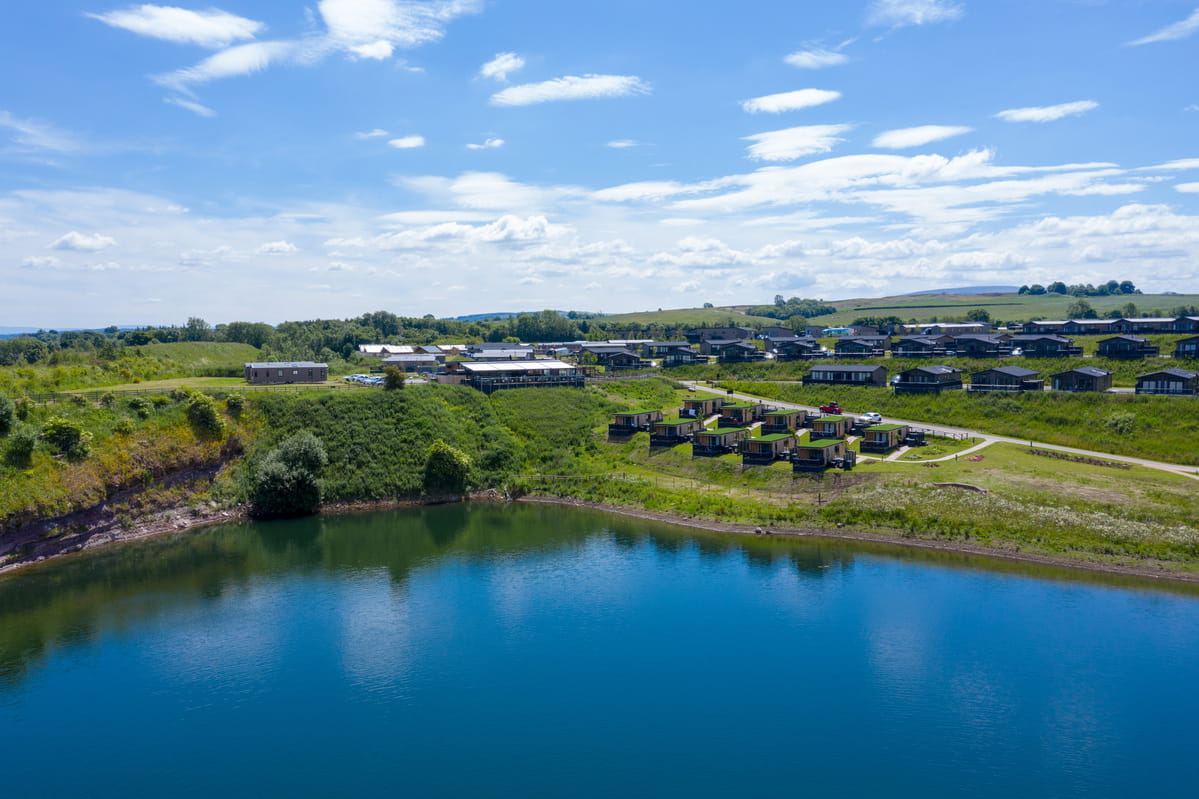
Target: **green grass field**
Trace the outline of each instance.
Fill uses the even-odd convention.
[[[813,318],[810,323],[827,326],[844,326],[858,318],[896,316],[906,320],[929,321],[935,318],[964,317],[968,311],[978,308],[987,310],[992,318],[1001,320],[1064,319],[1071,304],[1080,298],[1058,295],[987,294],[983,295],[930,295],[848,299],[828,302],[838,308],[837,313]],[[694,325],[777,325],[786,323],[764,317],[750,316],[745,313],[749,305],[704,309],[672,309],[605,316],[603,320],[633,324]],[[1168,315],[1175,307],[1199,305],[1199,294],[1145,294],[1082,298],[1102,316],[1131,302],[1137,306],[1139,315],[1149,316],[1158,311]]]
[[[177,343],[156,343],[130,348],[130,350],[147,357],[170,361],[186,367],[234,368],[241,369],[246,362],[252,362],[261,359],[261,351],[251,345],[235,343],[196,342],[181,342]]]

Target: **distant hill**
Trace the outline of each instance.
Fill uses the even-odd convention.
[[[940,294],[968,296],[990,294],[1014,294],[1019,291],[1019,287],[1013,286],[974,286],[968,287],[937,289],[913,292],[901,296],[936,295]]]
[[[523,314],[529,314],[538,313],[541,311],[521,311],[517,312],[501,312],[474,314],[451,317],[451,320],[456,321],[475,322],[488,320],[507,319],[513,318]],[[554,311],[565,318],[568,312],[559,310]]]

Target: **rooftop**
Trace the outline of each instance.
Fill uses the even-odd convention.
[[[305,361],[301,362],[251,362],[245,363],[246,367],[254,369],[289,368],[327,368],[327,364]]]

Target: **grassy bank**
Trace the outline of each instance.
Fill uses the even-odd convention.
[[[848,473],[833,472],[823,476],[794,475],[786,463],[744,468],[738,456],[692,459],[689,445],[651,450],[644,432],[625,440],[607,441],[606,425],[614,411],[636,407],[677,409],[686,393],[667,380],[605,384],[603,389],[529,389],[498,392],[489,397],[462,387],[426,385],[390,392],[319,392],[248,397],[240,420],[221,409],[225,425],[220,437],[201,435],[188,420],[186,400],[167,398],[142,419],[122,405],[64,405],[35,409],[25,424],[45,423],[37,414],[66,413],[94,434],[89,455],[73,461],[50,453],[42,441],[28,463],[0,468],[1,519],[51,515],[99,501],[139,482],[156,491],[153,475],[228,462],[228,468],[206,499],[228,503],[246,500],[246,479],[259,459],[297,431],[313,432],[329,456],[320,482],[326,503],[420,497],[427,451],[438,439],[468,454],[471,462],[470,485],[631,506],[675,515],[743,524],[833,531],[841,525],[893,537],[982,544],[996,549],[1190,569],[1199,565],[1199,494],[1186,478],[1145,469],[1121,470],[1034,457],[1015,445],[995,445],[967,458],[936,463],[871,463]],[[984,495],[940,486],[936,483],[967,483],[987,490]],[[945,422],[952,404],[929,411]],[[1146,428],[1144,439],[1157,437],[1157,428]],[[1112,408],[1090,409],[1104,418]],[[958,397],[955,401],[977,403],[978,398]]]

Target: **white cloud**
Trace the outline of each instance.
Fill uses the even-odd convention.
[[[480,76],[501,81],[506,81],[509,74],[519,71],[526,65],[524,59],[512,52],[498,53],[494,59],[484,64],[480,69]]]
[[[105,249],[117,244],[115,239],[105,235],[97,234],[92,235],[82,234],[76,231],[71,231],[56,240],[49,245],[51,249],[86,252],[93,252]]]
[[[972,128],[960,126],[928,125],[887,131],[876,136],[872,143],[874,147],[889,149],[903,149],[920,146],[941,140],[971,132]]]
[[[1176,184],[1174,187],[1176,191],[1184,193],[1199,193],[1199,182]]]
[[[631,139],[620,139],[607,142],[605,146],[616,149],[623,149],[643,146],[642,143]]]
[[[439,40],[444,34],[446,22],[464,14],[476,13],[482,5],[474,0],[446,0],[442,2],[410,2],[406,0],[322,0],[318,5],[319,12],[327,27],[329,39],[335,45],[352,53],[356,47],[376,46],[381,42],[409,48]]]
[[[394,52],[394,46],[390,41],[384,40],[378,40],[373,42],[356,45],[351,45],[347,48],[351,55],[358,58],[368,60],[385,60],[391,57]]]
[[[170,73],[154,76],[153,80],[161,85],[184,92],[188,91],[187,87],[192,84],[200,84],[219,79],[255,73],[263,70],[272,64],[294,57],[299,46],[292,42],[256,42],[232,47],[217,53],[193,66]]]
[[[848,57],[841,53],[820,49],[793,52],[783,58],[784,62],[797,68],[806,69],[818,69],[841,65],[848,61]]]
[[[1199,30],[1199,7],[1185,19],[1162,28],[1146,36],[1128,43],[1134,46],[1186,38]]]
[[[197,11],[168,6],[156,6],[147,4],[101,14],[86,13],[86,15],[113,27],[120,28],[141,35],[182,44],[192,44],[214,49],[226,47],[236,41],[251,39],[264,27],[263,23],[241,17],[216,9]]]
[[[171,104],[190,111],[202,117],[210,118],[216,116],[216,112],[210,108],[199,103],[179,97],[165,97],[164,102]]]
[[[750,113],[778,113],[822,105],[839,99],[842,95],[837,91],[813,89],[804,89],[795,91],[774,94],[746,100],[741,103],[743,110]]]
[[[390,135],[389,132],[383,129],[377,128],[372,130],[364,132],[357,132],[353,135],[356,140],[366,140],[384,137]]]
[[[285,240],[264,243],[255,250],[255,253],[260,255],[271,254],[286,254],[298,252],[299,248],[295,245]]]
[[[1009,122],[1035,122],[1039,123],[1054,121],[1070,116],[1080,115],[1098,107],[1098,103],[1090,100],[1085,100],[1044,107],[1028,107],[1004,110],[994,114],[996,118]]]
[[[45,123],[32,120],[19,118],[7,111],[0,110],[0,127],[12,131],[12,139],[22,150],[64,152],[71,152],[80,149],[80,144],[71,136]]]
[[[757,160],[776,161],[789,161],[806,155],[827,152],[844,139],[839,136],[853,127],[847,124],[827,125],[803,126],[761,133],[742,138],[753,143],[748,149],[750,158]]]
[[[585,75],[581,76],[566,76],[538,83],[524,84],[505,89],[491,96],[491,104],[499,106],[524,106],[554,101],[605,98],[647,94],[651,91],[650,86],[635,76],[607,75]]]
[[[1184,159],[1178,159],[1158,165],[1140,168],[1139,171],[1172,170],[1184,170],[1199,169],[1199,158],[1186,158]]]
[[[466,146],[467,149],[474,150],[497,149],[503,146],[506,142],[501,138],[487,138],[483,143],[468,143]]]
[[[513,181],[502,173],[468,171],[453,179],[437,176],[406,177],[396,180],[397,184],[433,198],[440,204],[449,204],[461,208],[498,211],[524,211],[545,209],[565,197],[584,195],[583,191],[574,187],[558,186],[534,186]]]
[[[423,136],[419,135],[409,135],[389,140],[388,145],[397,149],[410,149],[419,148],[425,146],[426,142]]]
[[[963,13],[961,6],[946,0],[875,0],[869,10],[867,20],[868,24],[878,26],[897,27],[928,24],[959,19]]]
[[[31,256],[23,260],[20,265],[22,268],[41,269],[56,269],[61,266],[61,262],[58,258],[51,256]]]
[[[655,200],[659,200],[682,193],[689,193],[693,191],[693,187],[674,181],[643,181],[609,188],[597,191],[592,194],[593,199],[603,202],[621,202]]]

